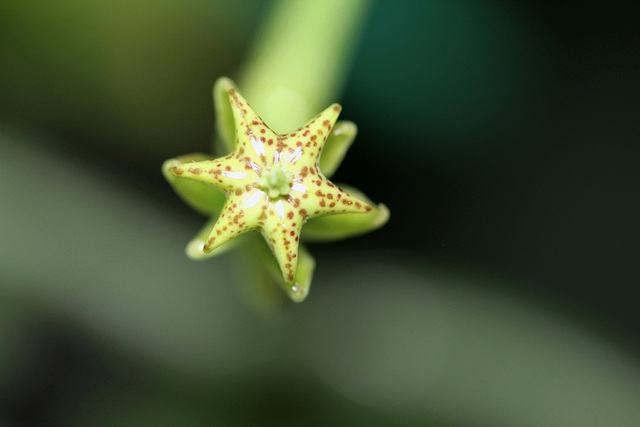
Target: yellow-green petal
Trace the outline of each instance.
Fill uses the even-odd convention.
[[[217,217],[212,217],[201,229],[191,241],[186,245],[185,252],[188,257],[194,260],[202,260],[211,258],[220,255],[238,247],[243,241],[242,236],[238,236],[238,238],[232,239],[226,243],[207,253],[203,249],[206,243],[206,241],[216,223]]]
[[[301,238],[305,241],[327,241],[338,240],[369,232],[381,227],[388,221],[390,213],[387,207],[383,204],[375,205],[360,191],[352,187],[341,184],[339,185],[350,194],[358,198],[371,204],[375,209],[365,213],[347,213],[321,216],[310,219],[304,226]]]
[[[196,162],[207,160],[212,156],[199,153],[195,153],[175,158],[170,159],[164,162],[162,166],[162,171],[165,178],[183,201],[189,205],[195,210],[207,216],[215,215],[219,214],[225,201],[225,197],[223,193],[210,185],[205,183],[175,175],[170,171],[175,167]]]
[[[294,283],[292,284],[281,281],[281,283],[285,291],[292,301],[297,302],[301,302],[305,300],[309,292],[313,274],[315,267],[315,260],[307,250],[304,245],[299,245],[298,254],[298,264]]]
[[[293,283],[289,283],[284,280],[279,267],[271,251],[262,238],[253,233],[246,233],[242,250],[237,252],[239,255],[236,259],[239,277],[245,286],[243,292],[249,303],[261,311],[272,314],[286,307],[291,303],[303,302],[309,292],[315,267],[315,260],[302,244],[299,248],[299,266]]]
[[[309,292],[314,271],[316,265],[315,260],[302,243],[298,248],[298,263],[294,280],[290,281],[285,280],[282,274],[278,263],[270,251],[264,249],[266,245],[259,245],[263,249],[259,251],[264,265],[267,269],[268,275],[264,276],[263,280],[276,284],[281,287],[292,302],[301,302],[305,300]]]

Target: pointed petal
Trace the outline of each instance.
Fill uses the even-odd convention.
[[[329,241],[338,240],[370,232],[384,225],[389,220],[389,210],[384,204],[380,204],[373,210],[366,213],[351,213],[328,215],[314,218],[308,221],[301,236],[304,241]]]
[[[352,121],[337,121],[327,139],[321,154],[319,166],[323,174],[328,178],[332,176],[338,168],[345,156],[357,133],[357,126]]]
[[[256,175],[246,170],[245,165],[231,155],[222,158],[197,162],[179,164],[167,170],[171,173],[180,177],[202,182],[212,185],[229,194],[238,190],[243,191],[246,187],[252,185]]]
[[[360,198],[339,187],[332,183],[324,177],[319,176],[314,179],[310,180],[311,184],[306,188],[308,196],[307,200],[303,203],[307,213],[306,218],[312,218],[324,215],[350,213],[364,213],[372,211],[376,207],[366,197]]]
[[[271,249],[280,267],[285,282],[290,283],[294,283],[298,261],[298,251],[300,235],[300,231],[303,223],[303,217],[298,213],[293,211],[285,212],[284,208],[278,209],[276,206],[276,211],[280,210],[282,213],[282,219],[277,216],[266,218],[262,227],[262,233]],[[280,203],[282,207],[282,202],[278,201],[276,204]],[[290,214],[290,218],[284,215]]]
[[[242,260],[245,265],[243,275],[253,283],[248,283],[253,292],[252,297],[259,297],[263,299],[262,304],[279,304],[283,302],[269,291],[275,287],[282,289],[289,299],[294,302],[302,302],[308,295],[315,267],[315,261],[303,245],[299,245],[298,266],[294,281],[290,283],[284,281],[279,267],[269,247],[265,244],[264,239],[257,241],[248,238],[253,236],[247,235],[247,251]],[[254,305],[259,305],[260,301],[254,301]],[[261,261],[255,265],[256,258]],[[242,255],[244,251],[237,252]]]
[[[214,153],[219,156],[228,154],[233,150],[235,143],[235,121],[231,105],[231,101],[229,95],[229,91],[236,88],[234,82],[230,79],[226,77],[220,77],[215,83],[213,89],[213,96],[217,130],[219,137],[217,146],[214,146]]]
[[[201,260],[211,258],[227,252],[232,249],[236,248],[242,241],[242,235],[235,238],[207,253],[204,252],[204,247],[206,240],[210,234],[216,222],[217,217],[213,217],[208,221],[191,241],[186,245],[185,252],[188,257],[194,260]]]
[[[277,148],[279,146],[278,141],[284,138],[272,131],[256,113],[240,93],[234,89],[229,89],[229,96],[235,122],[235,151],[237,159],[247,165],[251,161],[262,166],[275,162],[274,157],[276,151],[283,148]]]
[[[235,237],[247,231],[257,228],[258,216],[262,212],[255,209],[246,209],[246,200],[250,200],[253,196],[257,196],[261,198],[265,197],[264,193],[259,190],[255,189],[239,197],[230,197],[225,204],[214,226],[206,239],[203,249],[206,254],[226,243]],[[253,203],[259,203],[254,200]]]
[[[172,168],[182,165],[207,160],[209,156],[202,154],[197,153],[166,160],[162,166],[162,171],[165,178],[170,184],[178,195],[189,205],[199,212],[206,215],[218,215],[225,201],[225,197],[222,192],[205,183],[182,177],[176,175],[171,172]]]
[[[302,237],[304,241],[323,241],[338,240],[356,235],[363,234],[374,230],[385,224],[389,218],[389,210],[384,204],[375,205],[362,193],[358,190],[352,187],[340,185],[351,194],[375,207],[368,212],[355,212],[320,216],[312,218],[307,222],[303,228]]]
[[[341,106],[338,104],[332,104],[305,125],[291,135],[298,134],[305,139],[304,148],[305,152],[298,163],[300,166],[315,167],[317,163],[326,141],[341,111]]]
[[[303,245],[299,245],[298,252],[298,263],[294,282],[292,283],[284,284],[284,290],[293,302],[301,302],[305,300],[309,292],[312,278],[315,267],[315,260],[306,249]]]
[[[269,278],[265,277],[264,280],[271,280],[278,284],[285,292],[290,299],[294,302],[301,302],[305,300],[309,292],[313,275],[315,268],[315,260],[303,245],[299,245],[298,252],[298,264],[294,279],[291,281],[284,280],[282,274],[277,269],[271,269],[271,273]],[[276,267],[272,260],[271,263]],[[273,255],[270,259],[273,260]]]

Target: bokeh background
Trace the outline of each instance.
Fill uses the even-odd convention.
[[[640,31],[636,7],[625,1],[511,1],[483,0],[375,1],[370,6],[341,99],[343,118],[357,122],[360,133],[335,179],[358,187],[391,209],[392,219],[382,230],[343,242],[310,246],[318,264],[309,300],[273,317],[253,311],[237,288],[230,255],[204,262],[189,261],[182,250],[204,220],[179,201],[158,171],[164,159],[193,151],[208,152],[213,131],[212,84],[219,75],[235,76],[272,3],[259,1],[1,1],[0,11],[0,426],[234,425],[634,426],[640,418],[640,261],[640,167]]]

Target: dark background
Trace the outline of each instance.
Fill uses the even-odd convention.
[[[347,183],[358,179],[363,164],[375,165],[369,178],[385,191],[379,198],[392,206],[393,220],[386,229],[371,236],[397,248],[408,246],[430,256],[460,260],[517,277],[531,291],[544,294],[609,321],[633,334],[640,332],[637,312],[640,301],[640,229],[639,225],[640,161],[640,70],[638,8],[627,2],[562,1],[558,2],[428,2],[408,3],[401,7],[381,2],[373,13],[345,95],[346,114],[360,125],[359,140],[343,169],[348,175]],[[379,159],[383,152],[392,154],[385,166]]]
[[[196,264],[182,258],[182,246],[203,220],[181,203],[158,171],[164,159],[193,151],[208,152],[212,133],[211,85],[219,75],[235,75],[269,2],[225,2],[0,2],[0,124],[5,197],[3,252],[7,336],[2,349],[11,368],[1,378],[0,408],[8,425],[68,425],[97,416],[104,425],[139,425],[162,419],[185,425],[209,425],[221,420],[246,424],[326,423],[362,424],[509,425],[508,415],[464,407],[462,419],[445,409],[419,411],[409,403],[396,407],[355,399],[312,366],[294,363],[291,372],[286,348],[295,348],[287,332],[300,316],[318,327],[316,344],[335,333],[322,319],[340,319],[342,311],[321,295],[339,295],[344,284],[331,275],[337,270],[388,262],[423,279],[440,270],[464,276],[469,288],[521,302],[532,308],[570,322],[627,355],[637,374],[640,294],[640,237],[638,196],[640,188],[640,47],[637,5],[620,1],[377,1],[372,4],[340,104],[343,118],[357,122],[359,134],[335,179],[358,187],[391,209],[391,221],[377,232],[340,243],[310,246],[319,264],[309,301],[295,307],[293,320],[262,320],[230,294],[221,294],[212,310],[240,310],[242,320],[219,334],[249,335],[227,350],[236,367],[224,367],[225,375],[180,372],[163,349],[149,350],[163,340],[130,344],[139,338],[96,325],[111,324],[89,315],[94,302],[116,318],[130,306],[158,305],[158,317],[167,307],[147,300],[155,292],[152,284],[133,293],[125,283],[143,283],[142,262],[119,265],[118,248],[152,237],[157,249],[167,248],[166,262],[180,258],[180,276],[219,277],[227,262],[216,260]],[[113,240],[108,252],[83,231],[96,228],[65,201],[48,188],[73,195],[79,202],[97,198],[94,219],[117,217],[130,227],[117,233],[104,230]],[[73,190],[75,168],[109,190]],[[145,223],[143,212],[155,212],[179,228],[169,232]],[[105,308],[103,286],[118,282],[124,291]],[[87,297],[76,304],[78,290],[59,295],[55,289],[76,279]],[[194,296],[166,324],[197,311]],[[135,199],[137,205],[112,203],[110,191]],[[327,348],[339,349],[356,339],[328,338]],[[43,185],[54,204],[29,191]],[[83,253],[99,253],[103,262],[81,261]],[[277,345],[258,339],[263,324]],[[22,245],[22,230],[36,230],[29,244]],[[395,282],[370,282],[384,294]],[[256,359],[233,355],[257,347]],[[183,330],[176,326],[177,347],[186,339]],[[33,210],[9,212],[24,201]],[[367,280],[362,280],[357,294],[367,293]],[[204,325],[193,343],[208,335]],[[445,280],[441,292],[456,292]],[[28,226],[27,221],[41,222],[40,228]],[[147,321],[132,315],[131,324]],[[293,411],[288,401],[301,402]],[[351,322],[364,321],[354,313]]]

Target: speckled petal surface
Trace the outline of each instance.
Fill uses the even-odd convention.
[[[191,180],[217,188],[225,194],[226,200],[207,237],[200,235],[195,244],[201,244],[204,254],[215,250],[244,232],[255,230],[260,232],[274,255],[291,298],[296,300],[309,289],[310,277],[305,276],[304,284],[298,283],[297,270],[300,253],[299,244],[303,225],[309,220],[330,215],[358,214],[362,219],[355,228],[359,233],[380,226],[388,217],[388,211],[382,205],[376,206],[357,192],[348,192],[331,182],[321,171],[321,155],[329,137],[329,145],[323,166],[330,174],[335,171],[355,136],[356,126],[350,122],[341,122],[334,128],[341,109],[338,104],[331,105],[299,129],[285,135],[276,134],[255,112],[230,81],[226,78],[215,85],[216,107],[223,112],[219,122],[223,139],[234,138],[232,152],[220,158],[169,164],[166,171],[179,180]],[[330,221],[328,231],[334,234],[341,221]],[[305,267],[309,276],[313,270],[308,262]],[[349,225],[347,234],[355,234]],[[322,233],[316,225],[315,234]]]
[[[164,162],[162,166],[162,171],[164,176],[182,200],[197,211],[205,215],[217,215],[219,214],[226,199],[223,193],[219,190],[205,183],[196,181],[191,179],[185,179],[176,175],[172,171],[173,168],[180,165],[202,161],[209,159],[212,156],[199,153],[195,153],[170,159]]]

